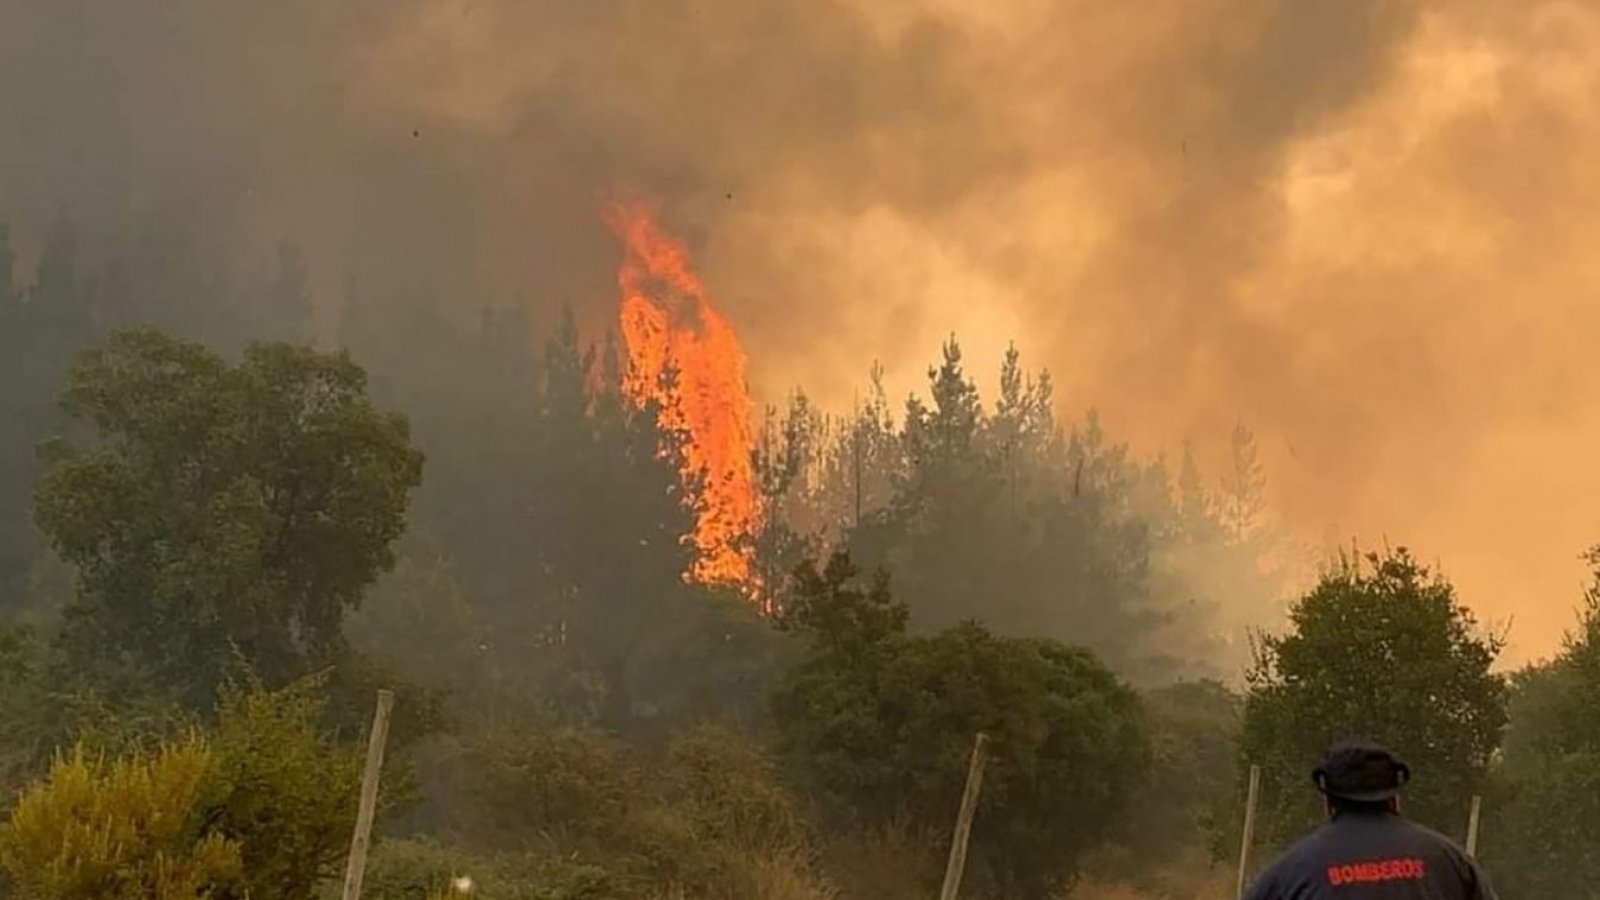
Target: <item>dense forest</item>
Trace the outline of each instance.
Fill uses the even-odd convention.
[[[1014,351],[997,361],[999,392],[983,397],[956,337],[936,351],[924,392],[891,399],[870,359],[856,409],[820,410],[801,386],[758,417],[751,457],[762,516],[747,541],[759,591],[687,579],[704,482],[684,477],[685,436],[659,406],[623,392],[629,360],[615,333],[581,334],[572,314],[545,323],[421,290],[402,297],[364,295],[358,284],[337,300],[339,347],[318,344],[305,263],[285,244],[259,284],[237,284],[206,258],[90,259],[63,225],[25,267],[0,237],[0,894],[24,898],[309,898],[334,894],[349,839],[374,689],[398,694],[380,824],[365,895],[382,900],[471,892],[485,897],[755,900],[929,897],[939,883],[975,734],[992,740],[963,897],[1225,897],[1232,886],[1247,769],[1264,770],[1254,865],[1315,822],[1318,806],[1305,772],[1330,739],[1359,732],[1387,741],[1418,770],[1407,811],[1452,836],[1464,834],[1469,797],[1484,796],[1483,859],[1506,898],[1591,897],[1600,733],[1600,573],[1556,659],[1508,675],[1496,660],[1505,638],[1478,625],[1445,578],[1402,547],[1337,555],[1300,591],[1285,572],[1304,553],[1273,527],[1250,429],[1228,433],[1229,470],[1204,474],[1189,451],[1140,459],[1087,412],[1068,423],[1055,415],[1093,398],[1063,398]]]

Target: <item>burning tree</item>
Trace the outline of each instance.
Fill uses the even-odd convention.
[[[607,221],[626,251],[617,276],[622,295],[620,322],[630,360],[623,390],[633,402],[658,406],[664,429],[687,435],[683,467],[684,482],[697,485],[697,523],[692,538],[698,554],[689,575],[701,583],[734,585],[749,591],[755,587],[749,539],[760,517],[752,460],[753,436],[749,415],[751,407],[745,375],[746,359],[730,321],[712,304],[702,283],[692,270],[685,247],[661,228],[652,210],[639,203],[618,203],[607,211]]]

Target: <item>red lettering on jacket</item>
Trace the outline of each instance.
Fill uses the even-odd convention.
[[[1326,873],[1329,884],[1336,887],[1352,884],[1423,880],[1426,876],[1426,866],[1422,859],[1415,858],[1399,858],[1386,860],[1366,861],[1327,867]]]

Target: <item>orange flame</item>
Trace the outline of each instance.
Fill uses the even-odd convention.
[[[624,245],[625,254],[617,275],[622,296],[620,323],[630,361],[622,390],[636,403],[654,402],[661,408],[662,425],[687,435],[683,473],[686,481],[703,476],[703,494],[693,537],[698,556],[688,576],[701,583],[733,585],[752,593],[755,589],[748,537],[754,533],[760,516],[751,455],[753,439],[749,416],[751,404],[745,377],[746,359],[730,321],[712,305],[701,282],[690,267],[685,246],[662,230],[652,211],[641,204],[617,202],[607,210],[606,222]],[[662,378],[670,366],[676,370],[675,383],[668,385]]]

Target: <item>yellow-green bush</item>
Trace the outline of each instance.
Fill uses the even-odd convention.
[[[340,744],[317,728],[323,703],[312,680],[277,691],[231,689],[224,692],[218,725],[211,739],[213,751],[209,774],[213,806],[206,813],[215,830],[239,844],[243,872],[236,889],[225,890],[223,897],[256,900],[310,900],[319,881],[336,872],[346,853],[356,812],[363,761],[360,747]]]
[[[208,826],[204,819],[213,755],[203,738],[192,736],[164,745],[151,754],[137,753],[111,761],[79,748],[57,760],[46,779],[25,790],[0,833],[0,864],[19,896],[47,900],[187,900],[214,896],[242,874],[239,846]]]
[[[320,880],[333,873],[348,844],[359,784],[361,761],[357,748],[341,745],[317,729],[321,703],[312,681],[278,691],[257,688],[227,692],[213,733],[190,732],[143,750],[136,745],[118,754],[79,748],[57,760],[47,777],[26,789],[0,830],[0,867],[21,897],[30,900],[160,900],[197,897],[232,900],[310,900]]]

